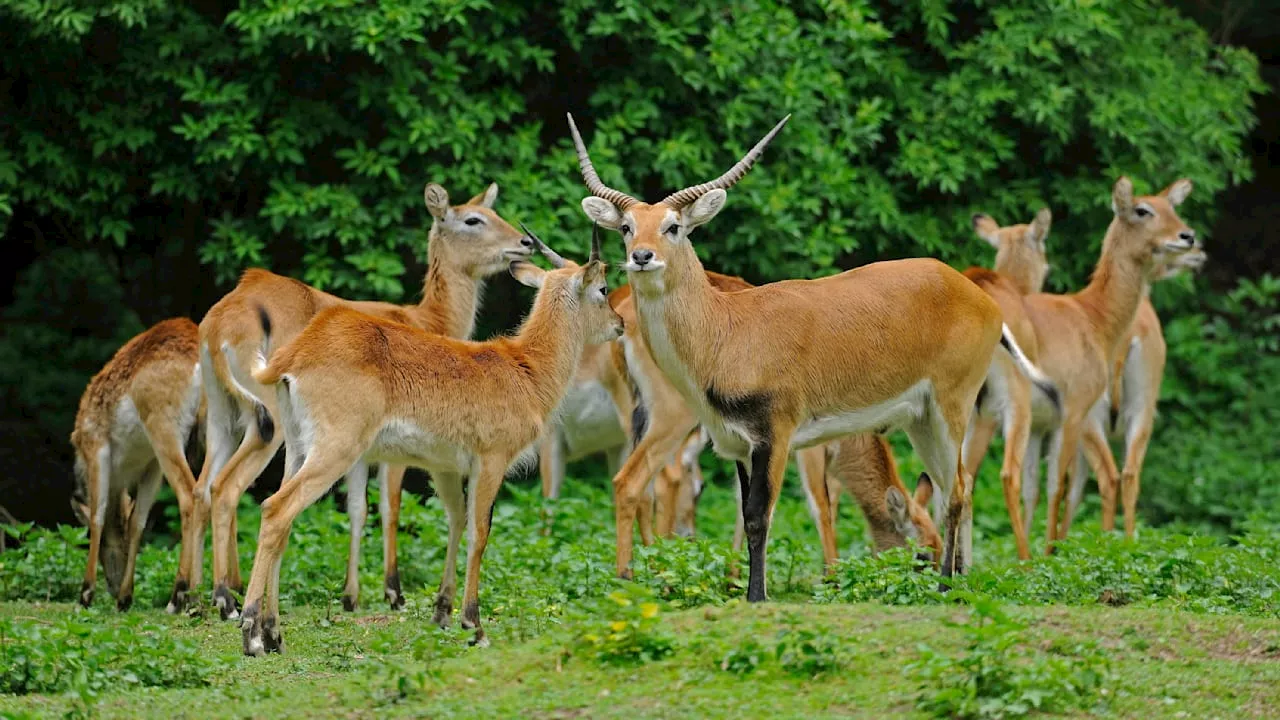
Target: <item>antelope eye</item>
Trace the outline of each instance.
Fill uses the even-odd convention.
[[[630,226],[623,224],[619,229],[622,234],[626,235],[630,234],[631,230]]]
[[[1153,215],[1153,212],[1145,207],[1140,206],[1135,209],[1136,216],[1143,218],[1149,217]]]
[[[677,235],[680,229],[680,224],[673,224],[667,229],[667,233],[673,235]]]

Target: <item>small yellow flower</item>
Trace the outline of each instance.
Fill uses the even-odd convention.
[[[645,603],[641,605],[641,614],[642,618],[649,619],[654,617],[658,614],[659,606],[655,603]]]
[[[614,621],[610,626],[613,631],[617,632],[622,631],[626,626],[626,621]]]

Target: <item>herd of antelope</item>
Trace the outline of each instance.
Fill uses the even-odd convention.
[[[212,595],[223,619],[239,618],[247,655],[280,650],[279,569],[293,520],[345,476],[351,536],[343,606],[357,607],[360,541],[367,514],[368,464],[378,462],[386,599],[394,609],[404,605],[395,556],[401,483],[407,467],[426,469],[448,516],[448,546],[433,619],[445,627],[454,613],[457,556],[465,526],[469,539],[460,623],[485,645],[477,590],[495,499],[506,474],[538,457],[545,496],[559,495],[566,461],[603,451],[614,469],[617,574],[629,578],[635,527],[646,545],[657,535],[691,535],[702,482],[697,458],[707,443],[737,466],[739,513],[733,545],[749,547],[748,601],[765,601],[767,535],[789,456],[794,453],[827,568],[838,559],[834,525],[840,490],[848,489],[862,508],[876,551],[913,542],[945,578],[970,566],[973,477],[997,428],[1006,438],[1000,476],[1020,559],[1030,559],[1029,531],[1039,495],[1038,464],[1047,439],[1047,553],[1067,532],[1091,467],[1101,494],[1103,528],[1113,529],[1119,488],[1126,536],[1133,536],[1140,473],[1152,426],[1166,352],[1159,322],[1147,298],[1151,283],[1203,264],[1206,254],[1175,210],[1192,189],[1185,178],[1153,196],[1137,196],[1124,176],[1113,185],[1111,222],[1091,282],[1073,295],[1042,294],[1051,214],[1042,208],[1031,223],[1001,227],[990,215],[974,215],[973,230],[996,249],[995,267],[958,271],[935,259],[880,261],[821,279],[780,281],[760,286],[704,269],[693,246],[692,230],[711,221],[790,116],[782,120],[724,175],[650,204],[601,183],[571,115],[569,126],[588,193],[580,205],[594,225],[585,265],[561,257],[526,228],[515,229],[494,211],[497,185],[457,206],[439,184],[427,184],[423,198],[432,219],[422,302],[410,306],[344,300],[284,276],[253,268],[196,324],[185,318],[165,320],[129,341],[88,384],[72,434],[78,482],[72,503],[91,535],[81,603],[92,603],[99,559],[119,609],[130,606],[138,543],[163,476],[178,497],[182,532],[179,568],[167,610],[177,613],[201,582],[205,528],[212,526]],[[515,336],[470,341],[484,282],[503,271],[538,291],[531,311]],[[258,544],[247,588],[242,583],[236,539],[236,505],[283,444],[284,482],[262,505]],[[925,468],[912,492],[902,483],[884,433],[903,428]],[[610,291],[600,253],[600,228],[621,234],[628,284]],[[196,425],[202,428],[205,462],[195,477],[183,449]],[[1107,441],[1116,432],[1126,442],[1123,470],[1118,470]],[[536,250],[555,268],[547,271],[527,261]]]

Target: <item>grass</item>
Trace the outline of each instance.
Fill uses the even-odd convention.
[[[464,647],[461,631],[442,632],[428,625],[428,614],[371,612],[329,617],[316,608],[296,608],[285,620],[290,644],[285,654],[258,660],[240,657],[239,635],[230,624],[168,617],[151,609],[147,618],[217,659],[220,666],[206,688],[102,694],[95,709],[103,717],[241,716],[276,717],[390,714],[441,717],[722,717],[744,712],[789,716],[929,717],[914,707],[919,687],[902,669],[917,657],[920,642],[951,653],[961,650],[962,634],[940,621],[963,618],[965,610],[953,607],[905,608],[872,604],[828,605],[776,604],[695,609],[672,613],[663,622],[686,640],[669,659],[635,666],[600,664],[575,656],[563,631],[514,643],[504,627],[494,625],[494,647],[478,650]],[[1247,618],[1203,616],[1145,608],[1021,608],[1030,644],[1045,651],[1066,639],[1096,639],[1112,661],[1115,679],[1099,702],[1111,717],[1268,718],[1280,704],[1280,621]],[[810,681],[766,664],[746,679],[720,668],[725,653],[752,638],[772,634],[790,617],[848,650],[849,661],[841,670]],[[29,712],[39,716],[59,716],[75,705],[71,697],[0,695],[0,714]],[[77,612],[68,604],[5,603],[0,608],[2,617],[46,620]]]
[[[285,654],[256,659],[241,656],[238,626],[220,621],[205,600],[184,617],[163,614],[175,561],[167,532],[151,539],[140,558],[135,610],[116,614],[104,589],[88,612],[73,605],[83,567],[84,528],[21,529],[22,547],[0,555],[0,717],[340,716],[507,717],[724,717],[749,712],[785,717],[1017,717],[1044,711],[1066,716],[1229,718],[1275,716],[1280,697],[1280,536],[1262,520],[1239,538],[1218,538],[1145,528],[1134,544],[1099,532],[1091,504],[1058,555],[1017,564],[997,484],[987,477],[979,484],[974,569],[947,598],[936,593],[936,577],[913,568],[909,551],[869,557],[853,503],[840,506],[841,563],[830,582],[821,582],[815,532],[793,481],[779,505],[770,546],[770,604],[748,606],[741,585],[727,580],[734,501],[726,482],[709,485],[699,506],[699,541],[666,541],[638,550],[635,583],[614,580],[611,511],[607,489],[588,482],[566,483],[566,497],[548,505],[524,484],[509,484],[495,513],[495,530],[485,561],[480,598],[492,648],[471,649],[457,624],[444,632],[429,622],[443,554],[445,523],[438,502],[405,496],[400,567],[409,606],[393,614],[382,605],[376,521],[370,521],[362,564],[363,608],[352,615],[338,603],[346,552],[346,519],[327,498],[298,519],[281,575]],[[249,556],[256,537],[256,510],[247,504],[241,513],[242,553]]]

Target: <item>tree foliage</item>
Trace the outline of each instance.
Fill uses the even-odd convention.
[[[440,182],[460,199],[496,180],[503,188],[499,211],[527,223],[567,254],[582,252],[588,223],[577,206],[583,194],[564,114],[574,112],[605,182],[649,199],[719,174],[786,112],[794,117],[751,174],[733,190],[727,211],[695,239],[710,267],[759,281],[820,275],[883,257],[936,256],[958,267],[989,262],[989,249],[974,240],[968,218],[980,210],[1006,223],[1027,221],[1041,205],[1053,209],[1051,289],[1077,288],[1087,276],[1109,217],[1110,187],[1121,173],[1149,192],[1185,175],[1197,184],[1183,216],[1204,233],[1217,191],[1251,176],[1244,139],[1255,123],[1252,97],[1263,90],[1255,57],[1245,50],[1213,44],[1204,30],[1164,4],[1143,0],[926,0],[709,1],[569,0],[555,4],[484,0],[272,0],[261,3],[50,0],[0,0],[6,43],[0,51],[0,226],[6,241],[33,244],[41,257],[64,245],[100,258],[125,290],[99,295],[102,328],[89,332],[73,317],[51,335],[40,306],[66,295],[32,274],[5,319],[6,384],[37,374],[42,381],[6,392],[26,412],[42,417],[55,406],[60,427],[90,374],[109,356],[65,359],[71,370],[56,372],[42,360],[85,334],[113,343],[156,316],[154,294],[137,294],[137,278],[148,275],[161,295],[204,288],[188,310],[197,316],[249,266],[265,265],[341,295],[408,301],[416,294],[428,220],[418,198],[426,181]],[[163,277],[181,253],[198,253],[200,276]],[[80,267],[43,259],[38,267]]]

